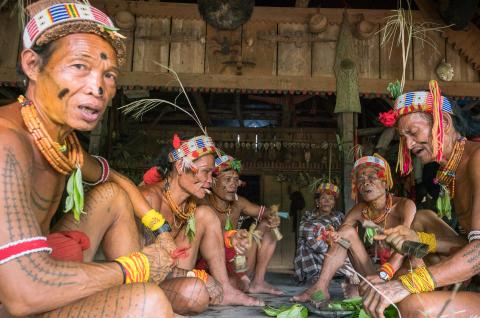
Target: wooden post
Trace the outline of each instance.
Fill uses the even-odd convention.
[[[357,116],[357,114],[352,112],[347,112],[343,113],[337,113],[338,126],[340,131],[340,136],[343,143],[342,145],[344,153],[343,154],[342,189],[344,209],[345,213],[351,209],[355,203],[351,198],[352,185],[351,172],[353,167],[354,161],[354,156],[347,155],[349,149],[352,149],[355,143],[354,141]]]
[[[357,113],[361,113],[361,107],[359,95],[356,58],[353,54],[352,44],[353,40],[353,36],[346,12],[345,10],[337,44],[335,64],[334,68],[336,80],[336,98],[335,113],[337,114],[338,126],[340,130],[343,152],[343,170],[342,177],[344,211],[346,212],[355,204],[351,198],[351,173],[355,158],[354,152],[355,140],[355,131],[357,127]]]

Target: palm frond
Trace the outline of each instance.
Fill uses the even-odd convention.
[[[131,114],[136,119],[141,119],[143,115],[152,110],[163,105],[164,106],[166,105],[171,106],[183,112],[193,119],[195,123],[199,126],[204,135],[207,135],[206,129],[203,126],[198,116],[178,75],[174,70],[158,62],[154,61],[155,64],[167,70],[172,76],[174,81],[179,84],[180,92],[175,98],[173,102],[163,99],[144,99],[132,102],[128,104],[121,107],[120,108],[124,114]],[[185,97],[191,111],[182,107],[177,104],[178,100],[181,96]]]

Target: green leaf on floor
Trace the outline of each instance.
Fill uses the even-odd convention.
[[[290,307],[286,306],[281,306],[278,308],[267,306],[263,308],[264,311],[268,316],[280,318],[307,318],[308,316],[308,309],[304,306],[300,304],[294,304]]]

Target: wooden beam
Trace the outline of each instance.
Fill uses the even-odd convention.
[[[196,106],[196,111],[197,109],[198,113],[200,119],[203,124],[204,125],[209,127],[213,125],[209,117],[206,104],[201,94],[197,92],[193,92],[192,95],[194,98]]]
[[[308,8],[310,0],[296,0],[295,7],[300,8]]]
[[[248,76],[224,75],[182,74],[178,74],[187,90],[200,87],[208,90],[212,89],[220,91],[224,90],[232,92],[237,90],[241,91],[264,92],[275,93],[273,92],[304,93],[336,92],[335,78],[328,76]],[[168,88],[173,89],[178,87],[169,74],[152,72],[126,72],[121,74],[117,86],[126,88],[141,87],[158,88],[163,89]],[[480,97],[480,82],[441,82],[442,93],[448,96],[473,97]],[[359,93],[387,95],[386,86],[396,79],[362,79],[359,83]],[[7,86],[16,86],[20,84],[14,69],[0,68],[0,85]],[[404,91],[428,90],[428,82],[423,80],[406,80]]]
[[[241,94],[237,93],[235,95],[235,104],[234,106],[236,115],[239,121],[240,127],[244,127],[244,120],[243,115],[241,109],[241,104],[240,95]]]
[[[172,17],[180,19],[192,19],[203,20],[199,13],[197,4],[192,4],[159,2],[137,1],[108,0],[92,0],[91,3],[105,9],[110,16],[114,16],[116,12],[123,10],[128,10],[136,16],[145,16],[157,18],[168,18]],[[272,7],[264,7],[256,6],[249,21],[249,22],[262,21],[260,22],[304,23],[311,15],[319,13],[323,15],[328,19],[329,23],[335,23],[339,24],[342,20],[343,8],[328,8]],[[390,10],[352,9],[348,9],[348,13],[353,16],[363,15],[366,20],[371,21],[381,21],[392,14]],[[422,18],[419,12],[413,11],[413,19]]]

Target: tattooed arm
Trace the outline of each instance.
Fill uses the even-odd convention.
[[[449,285],[466,280],[480,273],[480,240],[476,240],[469,243],[447,260],[429,268],[436,282],[438,287]],[[466,175],[469,180],[470,185],[469,190],[471,191],[470,196],[472,199],[471,207],[472,211],[471,216],[471,229],[480,230],[480,151],[477,150],[471,157],[468,163]]]
[[[238,200],[238,204],[241,208],[241,212],[249,216],[257,218],[259,215],[260,210],[260,206],[247,200],[246,198],[239,196]],[[273,212],[268,208],[265,208],[265,212],[264,213],[263,218],[267,220],[269,228],[270,227],[278,227],[280,224],[280,220],[278,216],[271,213]]]
[[[401,198],[397,204],[396,210],[396,214],[400,216],[400,221],[403,226],[410,228],[414,219],[416,212],[416,205],[411,199]],[[390,258],[389,261],[392,265],[396,271],[401,267],[404,260],[405,256],[399,253],[394,252]]]
[[[67,304],[79,299],[122,283],[123,279],[120,267],[116,263],[94,264],[86,264],[54,261],[46,252],[37,252],[15,258],[0,265],[0,301],[10,313],[16,316],[23,316],[47,311]],[[32,208],[31,194],[33,186],[39,186],[40,182],[34,183],[35,177],[38,171],[34,171],[41,163],[32,164],[34,156],[29,140],[16,132],[4,128],[0,130],[0,246],[17,241],[42,235],[37,217],[45,219],[44,211],[37,211]],[[58,176],[51,175],[51,182]],[[48,184],[49,179],[40,181]]]
[[[127,193],[134,208],[135,214],[140,219],[151,209],[151,205],[147,201],[142,195],[135,184],[128,178],[120,173],[110,168],[110,173],[107,181],[113,182],[117,184]],[[84,165],[82,169],[82,172],[86,181],[95,182],[100,179],[102,172],[101,164],[95,158],[84,151]]]

